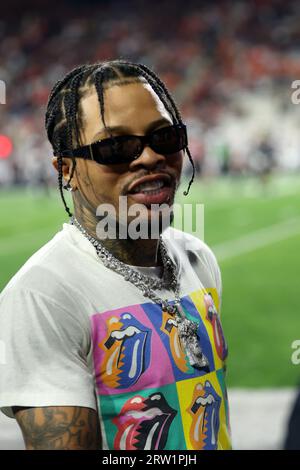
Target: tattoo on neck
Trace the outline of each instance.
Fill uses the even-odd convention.
[[[117,258],[124,263],[131,265],[142,266],[151,266],[160,265],[161,261],[158,252],[158,247],[159,241],[156,239],[143,239],[133,240],[129,238],[123,239],[101,239],[101,244]],[[84,203],[80,204],[78,199],[75,209],[75,217],[79,222],[94,238],[98,239],[96,232],[96,227],[99,220],[89,209]]]

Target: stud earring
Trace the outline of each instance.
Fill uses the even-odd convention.
[[[64,184],[64,189],[65,189],[70,192],[74,190],[73,189],[70,184],[69,181],[65,186]]]

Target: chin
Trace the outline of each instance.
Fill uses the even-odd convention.
[[[119,238],[127,238],[132,240],[145,239],[158,239],[161,233],[167,228],[168,228],[173,221],[174,215],[169,206],[163,210],[159,210],[155,208],[148,207],[144,209],[142,215],[138,215],[135,217],[128,216],[126,225],[119,220],[118,223],[118,230]]]

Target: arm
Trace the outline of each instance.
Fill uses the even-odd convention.
[[[49,407],[25,407],[12,407],[17,421],[21,429],[27,450],[101,450],[101,435],[98,416],[97,412],[90,408],[66,406],[53,406]]]

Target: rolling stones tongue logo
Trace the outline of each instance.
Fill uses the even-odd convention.
[[[162,393],[158,392],[152,394],[146,398],[138,395],[128,400],[123,406],[118,416],[113,419],[113,423],[118,427],[114,442],[114,448],[117,450],[154,450],[163,449],[167,442],[169,429],[172,422],[178,412],[170,407]]]
[[[218,355],[221,360],[224,361],[228,354],[228,349],[226,341],[223,332],[219,316],[213,301],[211,294],[204,294],[204,301],[206,308],[206,319],[211,323],[213,330],[213,334],[217,352]]]
[[[219,426],[220,426],[219,413],[221,399],[217,394],[209,381],[205,381],[204,386],[200,383],[195,386],[192,402],[188,410],[187,410],[192,417],[192,424],[190,430],[190,438],[193,448],[199,450],[213,450],[217,449]]]
[[[150,360],[151,336],[151,330],[140,323],[130,313],[123,313],[120,318],[112,317],[107,321],[107,335],[103,342],[98,345],[105,353],[101,368],[101,378],[104,384],[109,387],[121,389],[129,387],[136,383],[143,372],[148,368]]]
[[[189,366],[189,362],[181,344],[180,339],[178,333],[178,326],[176,321],[174,317],[167,312],[163,312],[161,329],[165,334],[169,336],[169,343],[172,356],[175,363],[179,370],[183,372],[187,372],[192,368]]]

